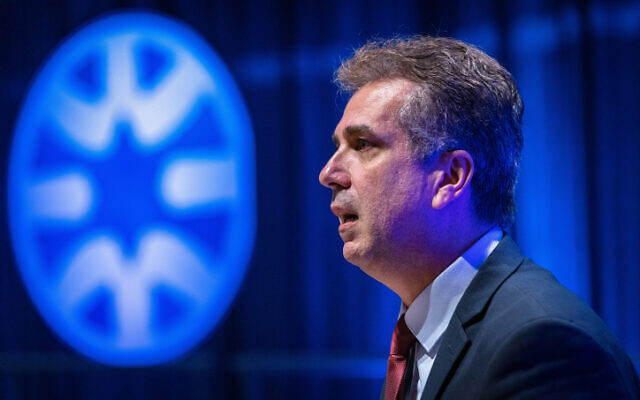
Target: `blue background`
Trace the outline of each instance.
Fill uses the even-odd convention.
[[[330,137],[347,99],[337,94],[331,79],[338,62],[371,37],[418,33],[452,36],[475,44],[502,62],[513,73],[525,102],[525,149],[518,197],[519,213],[512,233],[527,255],[551,270],[605,319],[638,366],[640,361],[640,108],[640,7],[639,1],[387,1],[308,1],[271,3],[260,1],[97,1],[39,2],[0,0],[0,147],[4,179],[14,124],[32,78],[65,36],[107,12],[133,7],[162,12],[188,24],[203,36],[227,64],[243,95],[254,126],[257,161],[258,227],[252,261],[237,299],[216,331],[185,357],[157,367],[129,369],[106,367],[82,357],[65,345],[45,324],[28,297],[17,270],[10,245],[6,212],[0,213],[0,361],[0,398],[78,398],[327,399],[377,398],[384,373],[387,345],[400,302],[393,294],[342,259],[336,220],[328,209],[330,192],[318,184],[316,176],[333,149]],[[6,210],[6,188],[0,190],[0,209]]]

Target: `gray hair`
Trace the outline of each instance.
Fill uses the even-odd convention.
[[[343,62],[336,72],[335,81],[342,90],[352,94],[368,83],[390,79],[402,79],[415,83],[415,87],[398,111],[397,121],[409,136],[415,156],[426,162],[447,151],[463,149],[469,152],[474,160],[475,172],[471,182],[474,212],[480,219],[506,228],[512,224],[515,217],[515,191],[523,142],[521,123],[524,106],[511,74],[494,59],[471,45],[449,38],[416,36],[409,38],[399,38],[383,41],[371,41],[356,51],[351,58]]]

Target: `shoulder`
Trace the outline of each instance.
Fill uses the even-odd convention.
[[[608,329],[600,317],[585,303],[573,293],[559,283],[549,271],[538,266],[529,259],[525,259],[522,263],[496,290],[487,304],[483,318],[487,321],[504,326],[505,331],[511,331],[534,320],[542,321],[546,318],[558,322],[562,321],[579,326],[584,330],[595,335],[608,334]]]
[[[637,383],[630,362],[622,352],[613,344],[598,338],[578,324],[554,317],[542,317],[530,321],[509,333],[491,354],[487,362],[483,382],[488,391],[482,391],[491,397],[502,398],[565,398],[582,394],[594,398],[637,398],[638,392]]]
[[[539,336],[544,330],[551,330],[587,338],[615,354],[625,354],[617,340],[600,317],[585,303],[573,293],[559,283],[549,271],[538,266],[529,259],[525,260],[513,274],[507,278],[495,292],[487,305],[482,321],[483,329],[490,328],[492,336],[502,342],[511,338],[529,334],[542,342],[548,342],[544,335]],[[559,345],[559,342],[549,342],[550,345]]]
[[[556,281],[552,274],[536,265],[529,260],[525,260],[515,272],[496,290],[474,335],[487,352],[485,383],[491,382],[491,392],[499,397],[510,397],[518,393],[531,393],[533,397],[562,393],[597,393],[612,398],[634,398],[637,394],[637,384],[633,367],[621,346],[602,320],[580,299]]]

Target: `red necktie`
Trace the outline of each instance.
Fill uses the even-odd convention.
[[[396,325],[392,336],[390,354],[388,360],[388,365],[385,383],[385,400],[392,400],[403,399],[405,389],[402,385],[402,380],[407,364],[407,360],[410,350],[416,339],[405,323],[404,315],[402,315]]]

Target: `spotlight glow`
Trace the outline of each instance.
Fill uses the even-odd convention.
[[[147,365],[174,359],[195,346],[214,328],[227,310],[244,276],[253,244],[256,219],[253,135],[245,106],[229,72],[205,41],[184,25],[166,17],[147,13],[124,13],[103,18],[72,35],[46,62],[30,89],[15,130],[9,169],[9,220],[16,260],[27,290],[45,320],[60,337],[79,352],[98,361],[115,365]]]

